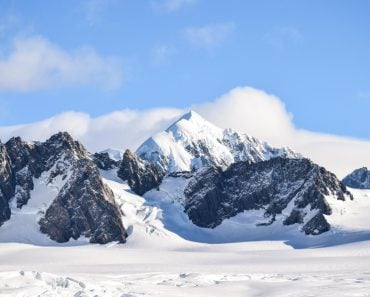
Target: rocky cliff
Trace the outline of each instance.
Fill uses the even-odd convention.
[[[305,233],[316,235],[329,230],[330,226],[323,215],[331,215],[331,209],[328,203],[327,199],[337,199],[341,200],[352,199],[351,195],[343,184],[330,172],[306,159],[273,158],[269,160],[256,163],[248,162],[237,162],[224,171],[216,167],[208,167],[198,171],[190,181],[185,191],[185,211],[194,224],[203,227],[213,228],[221,224],[223,220],[234,216],[245,211],[258,210],[263,210],[265,219],[260,225],[266,225],[273,224],[278,216],[282,216],[284,225],[299,224]]]
[[[154,188],[158,188],[162,180],[163,176],[156,168],[154,165],[149,162],[145,161],[140,158],[134,153],[129,150],[126,150],[123,156],[117,175],[123,180],[127,180],[130,187],[136,194],[141,195],[150,190]]]
[[[14,201],[15,207],[20,209],[32,199],[36,199],[33,195],[39,195],[43,193],[31,193],[34,189],[34,184],[42,175],[45,180],[46,186],[57,188],[58,192],[57,197],[47,197],[46,212],[40,214],[39,222],[41,231],[57,242],[65,242],[71,239],[76,239],[82,236],[89,238],[90,242],[99,243],[104,243],[112,241],[125,242],[126,232],[121,219],[121,213],[114,201],[113,193],[104,185],[100,177],[96,166],[83,146],[78,142],[73,140],[69,133],[57,133],[45,142],[26,143],[19,138],[12,138],[4,145],[0,144],[0,210],[1,222],[11,219],[10,202]]]
[[[367,169],[369,168],[364,167],[355,170],[344,178],[342,181],[346,186],[359,189],[370,189],[370,170]]]

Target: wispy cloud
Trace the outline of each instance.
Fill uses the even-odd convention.
[[[302,32],[298,29],[293,27],[278,27],[265,34],[262,38],[264,42],[273,47],[280,50],[284,49],[287,45],[292,43],[294,44],[298,44],[302,43],[304,39],[303,36]]]
[[[86,85],[92,85],[107,89],[117,88],[122,84],[122,68],[119,60],[112,57],[102,57],[93,49],[88,47],[84,47],[74,50],[64,50],[41,36],[33,36],[27,38],[15,39],[11,52],[0,61],[0,91],[29,91],[54,87],[66,87]]]
[[[151,52],[151,56],[153,63],[158,65],[167,62],[175,52],[175,48],[172,46],[170,45],[160,44],[153,47]]]
[[[151,2],[154,10],[161,12],[172,12],[177,11],[185,7],[192,5],[193,5],[199,0],[154,0]]]
[[[8,109],[6,104],[5,101],[1,100],[0,101],[0,116],[2,119],[6,118],[11,115],[10,114],[9,109]]]
[[[213,48],[218,46],[225,42],[231,34],[235,31],[236,27],[235,23],[231,22],[227,22],[225,23],[211,24],[199,27],[190,27],[185,29],[185,35],[188,41],[197,46],[205,48]]]
[[[357,94],[357,98],[363,100],[370,100],[370,91],[362,91]]]
[[[13,15],[9,15],[0,19],[0,36],[10,30],[17,26],[20,23],[19,18]]]
[[[116,1],[118,0],[87,0],[84,6],[84,11],[86,20],[90,26],[93,26],[102,21],[103,18],[108,9],[118,2]]]

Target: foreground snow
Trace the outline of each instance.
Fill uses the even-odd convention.
[[[214,245],[188,243],[181,246],[170,246],[166,248],[139,248],[121,245],[111,246],[49,247],[39,247],[17,244],[0,244],[0,296],[175,296],[369,296],[370,284],[370,241],[321,249],[293,249],[279,241]]]
[[[14,208],[14,220],[10,220],[3,230],[15,232],[0,233],[0,296],[118,296],[122,297],[147,296],[345,296],[370,296],[370,191],[351,190],[356,200],[346,202],[330,200],[335,216],[328,217],[333,227],[332,231],[318,236],[304,236],[296,225],[283,227],[278,224],[265,227],[256,227],[255,223],[261,214],[257,212],[244,213],[228,220],[215,229],[204,229],[193,225],[182,210],[181,202],[183,198],[181,190],[187,183],[186,179],[166,179],[161,186],[161,191],[151,191],[143,198],[132,193],[127,185],[117,178],[114,171],[102,172],[105,182],[113,191],[117,202],[124,213],[123,222],[130,235],[127,244],[84,245],[84,240],[68,243],[69,246],[51,246],[51,240],[37,231],[38,209],[26,208],[17,214]],[[35,189],[35,194],[45,185],[41,181]],[[47,204],[49,200],[40,194],[36,196]],[[26,227],[20,220],[27,218]],[[54,193],[51,186],[49,195]]]

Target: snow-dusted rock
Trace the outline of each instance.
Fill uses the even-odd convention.
[[[159,173],[155,166],[149,162],[141,159],[134,153],[129,150],[126,150],[123,156],[117,175],[123,180],[127,180],[129,186],[136,194],[141,195],[150,190],[159,186],[162,181],[163,175]]]
[[[126,232],[121,220],[122,215],[119,209],[115,204],[113,194],[103,183],[100,177],[96,166],[83,146],[78,142],[73,140],[69,133],[57,133],[45,142],[26,143],[19,138],[12,138],[4,145],[0,145],[0,171],[8,174],[1,174],[0,184],[1,196],[6,197],[6,205],[0,205],[0,213],[6,213],[10,203],[14,205],[15,211],[24,207],[37,198],[32,196],[35,185],[42,177],[42,183],[56,191],[56,197],[47,194],[44,200],[40,199],[40,205],[29,210],[24,215],[35,212],[35,217],[40,225],[40,230],[54,240],[60,242],[65,242],[71,239],[76,239],[82,236],[89,238],[91,242],[104,243],[111,241],[125,242]],[[35,193],[43,197],[43,193]]]
[[[284,215],[283,225],[300,224],[303,231],[307,234],[319,234],[329,230],[330,226],[323,215],[331,215],[331,209],[326,199],[336,199],[341,200],[352,199],[352,195],[347,191],[345,186],[331,173],[307,159],[289,159],[280,157],[256,163],[250,162],[236,162],[224,171],[215,167],[205,167],[197,172],[190,181],[185,191],[185,211],[194,224],[203,227],[213,228],[219,225],[226,219],[245,211],[262,209],[266,220],[255,225],[266,225],[273,224],[277,215]]]
[[[122,160],[123,154],[124,154],[124,150],[113,148],[109,148],[99,152],[103,154],[108,154],[109,158],[115,161],[119,161]]]
[[[112,159],[110,155],[106,152],[102,152],[100,153],[95,153],[92,157],[95,163],[98,168],[104,170],[108,170],[116,168],[119,166],[120,161]]]
[[[2,223],[10,218],[10,209],[8,203],[10,199],[14,194],[14,175],[11,169],[11,165],[9,156],[4,145],[0,141],[0,227]]]
[[[204,119],[194,111],[190,111],[173,124],[166,130],[155,135],[143,143],[138,149],[136,153],[143,159],[152,162],[161,172],[166,173],[180,171],[192,171],[208,165],[218,166],[225,169],[233,163],[240,161],[246,161],[257,162],[280,156],[294,158],[301,156],[286,148],[277,149],[272,147],[268,144],[257,139],[237,132],[231,129],[220,129]]]
[[[368,168],[364,167],[355,170],[344,178],[342,181],[345,185],[352,188],[363,189],[370,189],[370,171]]]

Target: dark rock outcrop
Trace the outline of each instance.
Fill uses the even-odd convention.
[[[98,168],[104,170],[108,170],[113,169],[118,167],[120,162],[115,160],[111,159],[108,153],[107,152],[103,152],[101,153],[96,153],[93,155],[93,159],[95,163]]]
[[[106,243],[112,241],[124,242],[127,235],[122,225],[120,211],[115,205],[113,194],[103,183],[99,176],[97,168],[87,159],[82,159],[77,161],[76,167],[79,169],[74,171],[56,198],[47,210],[44,216],[40,221],[41,231],[48,234],[54,240],[58,242],[63,242],[67,241],[71,238],[76,239],[83,235],[89,238],[91,243]]]
[[[302,230],[307,234],[320,234],[329,230],[330,226],[323,215],[331,215],[331,209],[326,199],[334,199],[343,200],[347,198],[352,199],[351,195],[343,184],[331,173],[307,159],[287,159],[281,157],[257,163],[241,162],[233,164],[225,171],[215,167],[210,167],[199,170],[190,181],[185,191],[185,211],[194,224],[203,227],[213,228],[222,223],[222,221],[246,210],[263,210],[266,221],[259,225],[269,225],[276,221],[277,216],[282,215],[284,225],[301,224]],[[329,194],[333,197],[326,198]]]
[[[10,139],[5,145],[0,145],[0,199],[0,217],[3,212],[5,220],[10,218],[9,200],[14,196],[18,208],[22,208],[32,198],[30,194],[34,187],[34,179],[42,178],[48,184],[59,189],[59,193],[47,208],[39,222],[41,231],[57,242],[64,242],[84,236],[90,239],[90,242],[99,243],[106,243],[112,241],[124,242],[127,235],[121,220],[121,211],[115,203],[113,194],[103,183],[99,175],[97,167],[83,146],[72,138],[68,133],[64,132],[54,135],[45,142],[26,143],[18,137]]]
[[[14,195],[15,184],[14,183],[14,175],[11,169],[11,165],[9,156],[4,145],[0,141],[0,225],[9,219],[11,214],[8,202],[9,202],[10,198]]]
[[[162,181],[163,175],[159,173],[155,166],[148,162],[141,159],[134,153],[129,150],[126,150],[123,156],[117,175],[123,180],[127,180],[130,187],[136,194],[141,195],[150,190],[158,187]]]
[[[344,178],[342,181],[345,185],[352,188],[361,189],[370,189],[370,171],[368,168],[364,167],[355,170]]]

